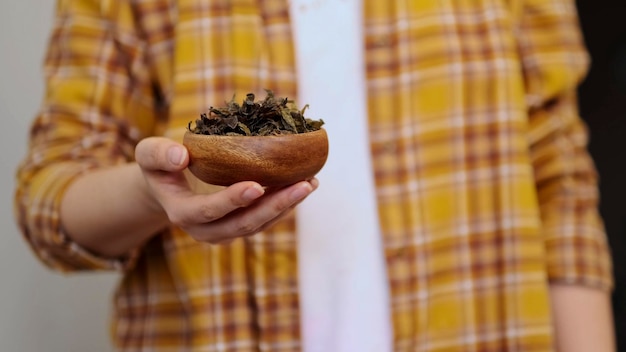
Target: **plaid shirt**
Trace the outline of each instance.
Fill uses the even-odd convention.
[[[378,203],[391,293],[395,351],[550,351],[553,347],[547,283],[563,282],[611,289],[611,266],[604,233],[597,211],[596,171],[586,151],[586,129],[577,115],[575,89],[588,64],[579,33],[574,5],[570,0],[364,1],[365,38],[370,136]],[[82,172],[132,161],[135,143],[149,135],[164,135],[180,141],[186,124],[206,108],[232,96],[271,89],[281,96],[296,97],[297,89],[287,1],[283,0],[59,0],[57,17],[46,60],[47,94],[40,114],[32,125],[29,153],[19,168],[15,211],[26,239],[45,264],[62,271],[117,268],[124,271],[124,278],[116,294],[112,335],[119,350],[290,351],[300,350],[294,217],[269,231],[222,247],[199,243],[172,227],[124,259],[111,261],[91,254],[66,237],[59,223],[59,204],[66,186]]]

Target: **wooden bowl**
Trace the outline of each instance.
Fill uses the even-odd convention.
[[[217,185],[226,186],[242,181],[255,181],[266,187],[278,187],[287,185],[311,178],[317,174],[325,164],[328,154],[328,138],[325,130],[321,129],[316,131],[297,134],[289,134],[274,136],[238,136],[202,135],[187,131],[184,136],[183,143],[189,151],[190,160],[188,168],[197,178],[206,183]]]

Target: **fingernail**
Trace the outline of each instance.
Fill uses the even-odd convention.
[[[258,198],[264,194],[265,190],[259,185],[255,185],[246,189],[242,195],[242,198],[246,201],[252,201]]]
[[[179,166],[183,164],[185,157],[185,149],[179,146],[173,146],[168,149],[167,155],[168,155],[169,162],[176,166]]]
[[[289,197],[292,202],[300,201],[301,200],[311,193],[313,189],[311,185],[307,182],[308,183],[303,183],[299,185],[296,189],[292,191]]]

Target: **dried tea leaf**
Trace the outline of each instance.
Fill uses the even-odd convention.
[[[323,119],[318,120],[306,119],[306,123],[309,128],[311,128],[311,130],[319,130],[324,123]]]
[[[200,119],[195,121],[195,127],[191,128],[191,121],[188,125],[188,130],[197,134],[214,135],[256,135],[260,136],[284,134],[303,133],[319,130],[324,123],[324,120],[314,120],[304,117],[304,113],[308,106],[306,105],[300,110],[296,107],[294,102],[286,98],[276,98],[271,90],[266,90],[266,97],[260,102],[255,101],[255,94],[248,93],[240,106],[235,100],[235,96],[221,108],[209,107],[208,114],[202,113]]]
[[[245,132],[243,133],[248,136],[252,134],[251,133],[250,129],[244,124],[240,122],[238,124],[238,128]]]
[[[297,133],[298,132],[293,118],[290,112],[285,109],[282,109],[281,112],[283,126],[286,130]]]
[[[231,116],[223,118],[224,123],[230,128],[232,129],[236,128],[239,124],[239,120],[238,120],[237,116]]]

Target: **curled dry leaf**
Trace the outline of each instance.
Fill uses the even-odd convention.
[[[324,123],[323,119],[315,120],[303,117],[308,105],[301,110],[296,107],[294,103],[286,98],[276,98],[271,90],[266,90],[267,96],[261,101],[255,101],[255,95],[249,92],[241,105],[236,102],[234,96],[224,107],[218,108],[210,107],[208,113],[202,113],[200,119],[195,121],[195,127],[191,128],[191,121],[188,126],[189,131],[197,134],[210,135],[230,135],[263,136],[304,133],[319,130]]]

